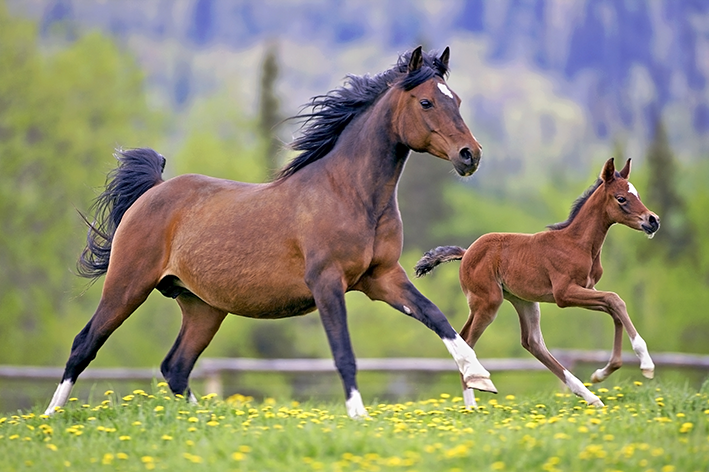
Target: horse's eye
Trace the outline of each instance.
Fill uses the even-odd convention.
[[[430,101],[426,99],[422,99],[420,102],[421,106],[425,109],[429,109],[433,107],[433,105]]]
[[[616,197],[618,202],[622,204],[626,202],[626,198],[622,196],[617,196],[619,197]]]

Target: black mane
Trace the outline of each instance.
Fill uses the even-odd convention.
[[[401,55],[394,67],[372,77],[368,75],[360,76],[348,75],[344,86],[340,87],[325,94],[313,97],[310,103],[303,108],[311,108],[311,113],[301,113],[291,118],[302,122],[302,135],[293,141],[290,147],[300,153],[278,173],[276,180],[285,179],[309,164],[322,158],[332,150],[342,132],[351,121],[371,106],[381,94],[394,85],[406,90],[410,90],[435,76],[446,77],[448,69],[433,52],[423,53],[423,65],[411,74],[407,73],[411,51]]]
[[[577,215],[582,207],[599,186],[603,183],[603,179],[598,178],[595,183],[590,186],[581,196],[576,199],[572,205],[569,216],[566,221],[549,225],[546,227],[551,230],[560,230],[569,226]]]

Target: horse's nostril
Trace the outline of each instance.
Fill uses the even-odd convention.
[[[649,220],[649,222],[652,228],[655,229],[659,228],[660,223],[659,222],[659,218],[653,215],[650,215]]]
[[[472,152],[468,147],[461,149],[460,154],[461,160],[467,165],[473,164],[472,163],[472,159],[473,157]]]

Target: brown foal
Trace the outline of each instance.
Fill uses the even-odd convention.
[[[403,238],[396,188],[410,150],[425,152],[449,161],[460,176],[469,176],[477,169],[483,150],[458,113],[461,100],[447,85],[449,48],[439,55],[424,53],[420,47],[401,56],[393,68],[374,76],[349,76],[347,85],[313,99],[310,113],[299,115],[305,122],[303,133],[291,146],[300,152],[274,182],[260,184],[243,183],[197,175],[183,175],[163,182],[161,175],[165,159],[150,148],[118,152],[119,167],[110,175],[106,189],[96,202],[97,222],[91,223],[87,247],[80,261],[80,272],[93,279],[105,274],[102,297],[92,318],[76,337],[61,381],[46,411],[48,415],[64,405],[79,374],[90,364],[105,341],[155,289],[176,300],[182,311],[182,328],[160,368],[172,391],[193,398],[188,385],[189,374],[202,351],[206,348],[228,313],[255,318],[281,318],[304,315],[318,309],[345,392],[347,413],[354,418],[368,415],[356,385],[356,364],[347,326],[344,292],[358,290],[422,322],[444,341],[468,386],[494,392],[495,388],[470,346],[456,333],[440,310],[415,288],[399,263]]]
[[[470,315],[460,333],[473,349],[485,329],[492,323],[504,299],[508,300],[518,312],[521,328],[521,344],[557,376],[575,393],[592,405],[603,406],[602,402],[552,356],[545,345],[540,327],[539,302],[555,303],[560,307],[577,306],[608,313],[614,321],[615,331],[612,354],[607,366],[594,372],[592,382],[601,382],[621,366],[622,335],[623,327],[627,331],[634,351],[640,360],[640,367],[645,378],[653,378],[654,366],[644,342],[630,320],[623,300],[613,292],[596,291],[595,287],[603,272],[600,259],[601,249],[608,230],[616,222],[653,236],[660,226],[659,217],[644,206],[635,188],[628,180],[630,172],[630,158],[620,172],[616,172],[612,157],[604,165],[598,180],[575,204],[567,221],[549,226],[550,230],[534,234],[492,233],[483,235],[467,249],[451,246],[439,247],[426,253],[415,267],[417,276],[425,275],[440,263],[461,259],[460,282],[470,308]],[[472,389],[464,388],[465,405],[474,406],[475,400]]]

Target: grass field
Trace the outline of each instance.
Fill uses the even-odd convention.
[[[147,470],[208,471],[447,471],[462,470],[502,471],[624,471],[685,472],[709,470],[709,385],[705,383],[699,391],[673,384],[631,382],[593,388],[607,405],[601,409],[591,408],[572,394],[548,392],[519,396],[485,396],[476,410],[465,410],[461,398],[443,393],[437,398],[413,402],[368,405],[370,419],[357,422],[346,417],[343,404],[280,402],[270,399],[260,402],[238,395],[223,401],[207,395],[195,406],[168,394],[164,383],[158,383],[150,394],[140,390],[121,395],[110,391],[95,404],[83,404],[75,399],[51,418],[41,414],[41,409],[0,416],[0,471],[40,470],[45,471]]]

